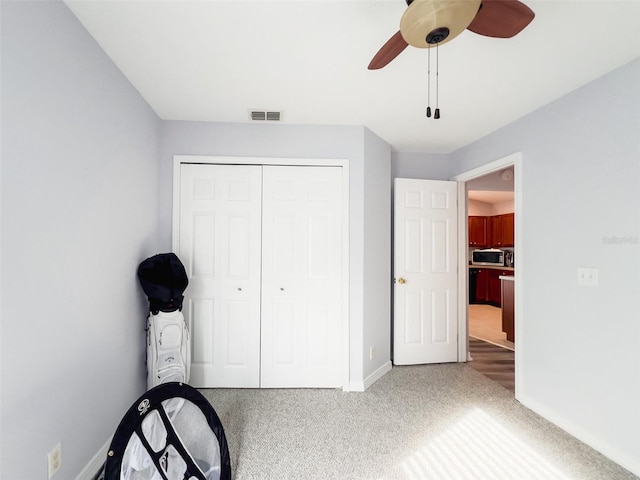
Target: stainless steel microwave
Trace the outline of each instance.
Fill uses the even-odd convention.
[[[477,249],[472,251],[472,255],[471,262],[473,265],[498,266],[504,266],[504,251],[497,249]]]

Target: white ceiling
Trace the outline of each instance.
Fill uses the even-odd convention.
[[[480,177],[478,177],[466,182],[467,194],[469,200],[473,200],[491,204],[514,201],[514,172],[512,167],[508,167],[501,170],[492,172]]]
[[[514,191],[468,191],[468,199],[490,204],[500,203],[505,202],[514,202]]]
[[[406,5],[403,0],[191,1],[85,1],[67,0],[67,5],[162,119],[228,122],[249,122],[249,109],[282,110],[282,123],[301,124],[364,125],[392,145],[393,151],[448,153],[466,145],[598,77],[640,56],[640,1],[590,1],[524,0],[537,16],[523,32],[511,39],[491,39],[466,31],[439,49],[439,103],[442,119],[425,118],[427,102],[427,51],[410,47],[386,67],[375,72],[366,69],[373,55],[397,30]]]

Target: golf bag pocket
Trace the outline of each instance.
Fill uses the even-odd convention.
[[[147,331],[147,388],[150,389],[162,383],[175,382],[188,383],[190,372],[190,336],[182,312],[178,311],[168,312],[160,311],[156,314],[150,313],[148,318]]]

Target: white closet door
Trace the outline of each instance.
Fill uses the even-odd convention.
[[[182,164],[180,173],[181,177],[179,243],[178,255],[185,265],[190,281],[189,287],[185,293],[184,311],[191,333],[192,347],[191,385],[198,387],[258,387],[260,362],[260,294],[261,206],[261,166],[238,166]]]
[[[342,269],[341,167],[264,166],[263,175],[262,339],[261,386],[265,388],[278,387],[337,387],[341,385],[341,361]]]

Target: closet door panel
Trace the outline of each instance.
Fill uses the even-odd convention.
[[[341,372],[342,256],[342,173],[340,167],[310,167],[264,166],[263,174],[262,321],[261,387],[341,387]]]
[[[260,355],[260,300],[261,166],[239,166],[183,164],[181,170],[179,245],[178,255],[185,265],[190,281],[185,295],[184,314],[192,335],[192,359],[190,384],[196,387],[259,387]]]

